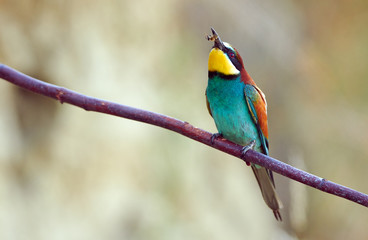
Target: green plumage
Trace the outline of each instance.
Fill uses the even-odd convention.
[[[240,75],[229,78],[222,78],[220,74],[215,74],[211,73],[208,82],[206,93],[209,109],[218,130],[222,134],[224,138],[243,146],[248,145],[251,141],[255,140],[254,150],[268,155],[268,140],[264,135],[260,127],[255,104],[259,98],[259,93],[254,86],[243,82]],[[281,202],[278,198],[275,189],[274,181],[272,172],[265,168],[255,164],[251,164],[254,173],[261,190],[262,195],[266,203],[272,210],[277,220],[282,220],[279,210],[282,206]]]
[[[219,133],[225,138],[240,145],[244,146],[243,152],[246,152],[249,148],[253,148],[254,150],[268,155],[268,135],[267,112],[267,103],[264,95],[246,71],[242,60],[237,51],[227,43],[222,42],[216,31],[212,28],[213,35],[207,38],[215,43],[209,55],[208,68],[209,74],[208,85],[206,90],[207,106],[214,120]],[[272,172],[265,168],[255,164],[250,164],[255,175],[263,197],[266,203],[272,210],[276,219],[282,221],[279,209],[283,206],[277,195]]]
[[[252,140],[256,140],[256,144],[254,148],[256,151],[263,152],[262,144],[257,127],[253,120],[250,112],[248,108],[244,90],[246,86],[241,80],[239,76],[233,79],[227,79],[221,78],[218,74],[208,79],[208,86],[206,92],[207,98],[214,121],[219,132],[227,139],[243,146],[249,144]]]

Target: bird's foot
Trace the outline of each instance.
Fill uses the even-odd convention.
[[[255,142],[257,141],[253,140],[250,142],[250,143],[242,148],[242,152],[241,156],[243,160],[244,159],[246,152],[251,149],[253,150],[255,145]],[[248,166],[250,165],[250,163],[246,161],[245,161]]]
[[[213,145],[215,140],[218,138],[222,137],[223,135],[220,133],[214,133],[216,134],[212,134],[211,139],[211,145]]]

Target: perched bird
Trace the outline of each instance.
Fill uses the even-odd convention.
[[[256,85],[254,81],[247,72],[244,67],[243,61],[236,49],[226,42],[222,42],[215,30],[211,28],[213,36],[207,36],[208,41],[213,41],[214,45],[209,54],[208,67],[208,85],[206,91],[206,98],[208,111],[214,120],[219,133],[213,135],[213,139],[219,136],[238,144],[244,146],[243,153],[250,149],[253,149],[264,154],[268,155],[268,138],[267,105],[265,95]],[[282,220],[279,210],[283,206],[275,190],[275,186],[272,172],[265,168],[255,164],[250,164],[255,175],[265,202],[272,210],[277,220]]]

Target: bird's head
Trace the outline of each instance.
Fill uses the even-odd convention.
[[[225,77],[234,77],[240,75],[244,68],[242,59],[236,49],[231,46],[231,45],[227,43],[222,41],[216,31],[211,27],[212,35],[207,36],[207,39],[214,42],[214,44],[209,55],[208,66],[209,75],[214,74],[219,74]]]

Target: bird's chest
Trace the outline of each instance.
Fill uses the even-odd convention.
[[[217,77],[208,80],[207,94],[207,98],[210,106],[211,112],[218,130],[225,138],[232,141],[243,145],[247,144],[258,137],[256,127],[252,119],[246,103],[244,92],[244,83],[239,80],[241,79],[229,80],[225,80]]]

